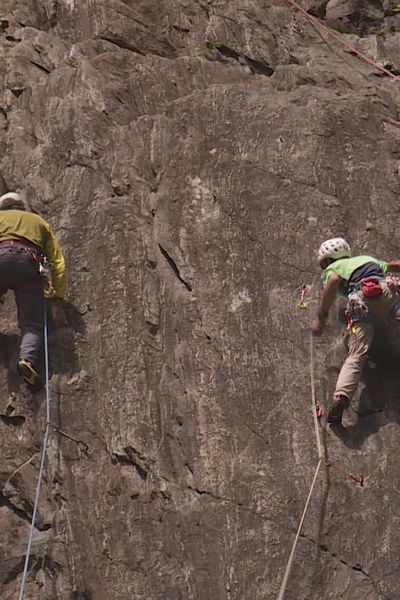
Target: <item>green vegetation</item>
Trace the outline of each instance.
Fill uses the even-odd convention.
[[[212,42],[206,41],[205,44],[206,49],[210,51],[218,50],[223,45],[219,42],[215,41],[216,42]]]
[[[357,33],[353,26],[351,24],[338,21],[327,21],[326,24],[328,27],[340,33],[345,34],[352,34]]]
[[[76,58],[72,57],[70,57],[65,60],[67,61],[65,61],[67,65],[73,68],[78,68],[79,66],[79,62]]]
[[[204,45],[204,48],[202,54],[204,58],[209,59],[211,58],[215,51],[219,49],[222,45],[221,43],[216,41],[212,42],[206,41]]]

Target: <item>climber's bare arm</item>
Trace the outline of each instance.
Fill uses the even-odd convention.
[[[328,281],[327,285],[324,290],[319,309],[317,317],[311,325],[311,329],[313,334],[318,336],[322,334],[325,326],[325,322],[329,314],[329,311],[334,301],[339,287],[342,280],[342,278],[335,274],[331,274]]]
[[[395,260],[388,262],[388,271],[391,272],[399,272],[400,270],[400,258],[399,260]]]

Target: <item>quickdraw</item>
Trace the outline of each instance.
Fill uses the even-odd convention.
[[[44,297],[48,299],[55,297],[56,293],[52,284],[51,266],[46,257],[43,257],[39,264],[39,272],[44,282],[43,287],[43,293]]]
[[[351,316],[348,317],[347,325],[347,329],[351,334],[355,334],[357,331],[356,326]]]
[[[310,292],[311,288],[311,286],[303,282],[300,286],[299,285],[298,291],[300,294],[300,300],[298,303],[298,307],[302,309],[306,309],[308,308],[308,304],[305,300],[306,295]]]
[[[331,463],[327,462],[325,466],[330,467],[338,471],[343,473],[349,477],[356,483],[358,483],[362,488],[366,479],[363,475],[358,475],[348,470],[344,467],[338,463]]]
[[[76,443],[79,448],[82,452],[86,453],[89,451],[89,447],[87,443],[82,440],[76,438],[68,434],[64,431],[62,430],[49,420],[48,424],[52,427],[53,430],[62,436]]]

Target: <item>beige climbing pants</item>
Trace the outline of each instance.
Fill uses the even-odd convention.
[[[335,395],[344,395],[351,399],[357,388],[360,378],[375,331],[375,324],[360,321],[355,323],[355,331],[349,333],[348,350],[348,355],[342,366],[336,385]],[[368,313],[383,324],[388,319],[393,303],[399,297],[383,283],[383,292],[380,296],[370,299],[364,299],[368,307]]]

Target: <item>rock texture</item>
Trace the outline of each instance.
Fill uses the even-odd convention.
[[[52,431],[25,598],[43,600],[272,600],[276,597],[317,460],[310,404],[308,324],[318,299],[319,276],[314,249],[330,235],[344,234],[356,249],[392,259],[399,254],[400,84],[385,77],[315,29],[284,0],[164,0],[2,0],[0,11],[0,190],[25,188],[36,210],[51,222],[63,246],[69,266],[69,330],[50,336],[52,413]],[[398,573],[400,559],[398,463],[400,404],[398,369],[381,337],[341,437],[320,425],[328,465],[321,474],[299,544],[286,598],[300,600],[394,600],[400,597]],[[45,417],[44,394],[32,397],[20,384],[14,371],[19,342],[12,296],[1,311],[0,368],[0,599],[10,600],[18,597],[32,511]],[[337,20],[344,16],[354,29],[349,39],[380,60],[400,69],[399,5],[394,1],[331,2],[303,2],[312,13]],[[333,318],[327,335],[317,346],[317,395],[326,406],[343,353],[340,321]],[[303,282],[313,285],[307,312],[299,309],[297,287]],[[342,469],[365,475],[364,487],[357,485]]]

